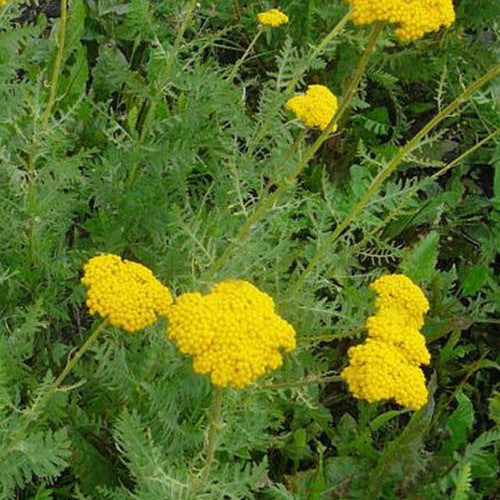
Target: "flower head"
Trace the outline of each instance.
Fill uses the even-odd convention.
[[[342,371],[342,376],[347,382],[354,397],[371,402],[393,398],[399,404],[406,407],[417,409],[421,408],[427,401],[428,395],[422,370],[415,366],[409,364],[399,349],[390,344],[372,339],[368,339],[365,343],[349,349],[349,366]]]
[[[422,38],[426,33],[438,30],[441,26],[448,27],[456,20],[452,0],[346,0],[353,8],[352,18],[355,24],[362,25],[371,24],[375,22],[385,22],[397,24],[396,35],[400,40],[408,40]]]
[[[338,102],[336,96],[326,87],[322,85],[309,85],[305,94],[299,94],[289,99],[286,105],[288,109],[292,111],[300,121],[301,119],[308,128],[317,127],[324,131],[338,110]],[[335,125],[332,131],[336,130],[337,126]]]
[[[289,19],[287,15],[278,9],[274,8],[260,13],[257,16],[258,21],[261,25],[266,26],[273,27],[277,27],[288,23]]]
[[[381,310],[386,309],[403,309],[400,314],[406,316],[416,328],[420,328],[423,324],[423,316],[429,309],[429,303],[421,289],[410,280],[407,276],[400,274],[393,274],[380,277],[369,286],[377,293],[376,304],[377,309]]]
[[[295,349],[295,332],[292,326],[275,313],[273,299],[248,282],[240,280],[230,280],[216,284],[206,296],[199,293],[185,293],[178,298],[168,312],[168,338],[175,340],[181,352],[193,356],[193,369],[198,373],[209,374],[213,385],[244,388],[269,371],[278,368],[282,363],[282,350],[289,351]]]
[[[349,364],[341,374],[348,384],[351,392],[356,397],[370,402],[392,398],[401,405],[417,409],[421,408],[427,401],[427,390],[425,384],[425,377],[419,365],[430,363],[430,355],[425,344],[425,339],[420,330],[424,322],[423,317],[429,308],[429,304],[422,290],[404,275],[395,274],[384,276],[376,280],[371,286],[377,293],[376,305],[377,309],[376,314],[368,318],[366,324],[368,339],[362,344],[349,350]]]
[[[122,259],[118,256],[113,254],[105,254],[91,258],[84,266],[84,274],[81,281],[87,288],[87,298],[86,302],[91,314],[98,314],[106,318],[114,326],[122,328],[129,332],[134,332],[142,329],[156,322],[158,316],[166,314],[172,302],[170,291],[158,281],[150,270],[140,264]]]

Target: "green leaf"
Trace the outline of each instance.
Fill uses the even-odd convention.
[[[407,250],[405,257],[401,265],[401,270],[417,283],[424,282],[428,282],[433,276],[437,261],[439,241],[441,236],[436,232],[431,232],[411,249]]]
[[[474,421],[474,410],[471,401],[461,390],[457,395],[458,406],[449,418],[447,425],[451,437],[443,444],[442,453],[451,457],[455,451],[459,449],[461,446],[466,444],[469,433],[472,429]]]
[[[490,274],[490,268],[486,265],[482,264],[480,265],[474,266],[466,269],[463,274],[462,280],[462,292],[464,296],[473,295],[481,289],[488,279]]]

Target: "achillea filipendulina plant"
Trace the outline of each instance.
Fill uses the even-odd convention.
[[[289,23],[289,17],[279,9],[274,8],[260,13],[256,16],[259,23],[263,26],[273,27],[277,27]]]
[[[376,280],[371,286],[377,293],[376,305],[377,309],[376,314],[368,318],[366,324],[368,339],[361,345],[348,349],[349,364],[341,373],[354,397],[371,402],[393,398],[400,405],[416,409],[420,408],[427,402],[427,390],[425,384],[425,378],[420,366],[430,364],[430,355],[425,344],[425,339],[419,330],[423,325],[423,317],[430,307],[422,290],[404,275],[395,274],[384,276]]]
[[[307,128],[317,127],[321,130],[324,131],[334,116],[338,109],[338,101],[335,95],[326,87],[322,85],[310,85],[304,94],[298,94],[288,100],[286,107],[296,115],[297,119],[302,120]],[[336,124],[332,127],[332,132],[338,128]]]
[[[360,25],[371,24],[375,22],[385,22],[398,25],[394,32],[401,41],[421,38],[427,33],[435,31],[442,27],[449,27],[456,20],[452,0],[346,0],[353,8],[352,18],[354,23]]]
[[[165,316],[172,301],[170,291],[158,281],[150,270],[140,264],[122,259],[118,256],[113,254],[106,254],[91,258],[84,266],[84,274],[81,281],[87,288],[87,297],[86,304],[92,315],[98,314],[108,320],[111,325],[122,328],[128,332],[136,332],[156,322],[159,315]]]
[[[295,332],[292,326],[276,313],[273,299],[248,282],[240,280],[222,281],[214,286],[208,294],[186,293],[178,297],[167,313],[168,323],[168,337],[176,342],[180,351],[193,357],[193,369],[199,374],[209,374],[213,384],[220,387],[244,388],[266,373],[282,365],[282,351],[292,351],[295,347]]]

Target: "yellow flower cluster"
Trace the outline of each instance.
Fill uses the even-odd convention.
[[[262,12],[257,15],[258,23],[264,26],[277,27],[288,23],[289,19],[287,15],[278,9],[270,9],[270,10]]]
[[[353,395],[357,398],[366,400],[370,402],[394,398],[397,403],[403,406],[418,409],[426,403],[428,395],[424,375],[419,365],[429,365],[430,355],[425,344],[425,339],[419,330],[424,324],[423,317],[430,307],[422,290],[404,275],[394,274],[384,276],[376,280],[371,286],[377,293],[376,305],[377,313],[367,319],[366,326],[368,337],[365,343],[348,350],[349,364],[342,372],[342,377],[346,380]]]
[[[81,281],[87,288],[87,298],[86,302],[91,314],[98,314],[106,318],[114,326],[122,328],[129,332],[134,332],[154,323],[159,315],[166,315],[172,301],[170,291],[158,281],[150,270],[140,264],[122,259],[118,256],[113,254],[106,254],[91,258],[84,266],[84,274]]]
[[[326,87],[322,85],[309,85],[305,94],[300,94],[295,96],[288,100],[286,107],[293,112],[299,120],[303,121],[307,128],[318,127],[323,131],[325,130],[337,111],[338,107],[338,101],[335,95]],[[332,131],[336,130],[338,126],[335,125]]]
[[[193,369],[198,373],[209,374],[213,384],[223,387],[230,386],[237,388],[244,388],[269,371],[282,365],[282,350],[289,351],[295,349],[295,332],[292,326],[276,314],[273,299],[248,282],[240,280],[229,280],[215,285],[208,294],[192,293],[185,293],[178,297],[167,314],[169,324],[168,338],[175,340],[181,352],[193,356]]]
[[[452,0],[346,0],[353,8],[352,18],[355,23],[361,25],[370,24],[378,21],[398,24],[396,35],[401,40],[408,40],[422,38],[426,33],[438,30],[441,26],[448,27],[456,20]]]

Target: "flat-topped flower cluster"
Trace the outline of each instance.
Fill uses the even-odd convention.
[[[346,0],[353,8],[352,18],[354,23],[360,25],[371,24],[375,22],[383,22],[392,23],[397,25],[395,32],[397,37],[403,41],[421,38],[427,33],[435,31],[442,27],[449,27],[455,20],[455,14],[452,0]]]
[[[430,355],[425,344],[425,339],[420,330],[424,323],[423,316],[429,309],[429,304],[422,290],[407,277],[399,274],[382,276],[370,286],[377,294],[376,303],[377,313],[367,319],[366,326],[368,337],[363,344],[350,348],[348,352],[349,364],[342,372],[342,376],[348,384],[354,397],[372,402],[380,400],[394,399],[400,405],[418,410],[427,402],[428,394],[423,373],[419,365],[429,365]]]
[[[180,351],[193,357],[193,368],[197,373],[209,374],[213,385],[227,387],[244,388],[269,371],[278,368],[282,363],[282,351],[292,351],[295,347],[295,332],[292,326],[276,314],[274,302],[270,296],[244,280],[228,280],[215,285],[208,294],[186,293],[179,296],[167,314],[169,324],[168,337],[176,342]]]
[[[294,350],[296,344],[294,328],[276,313],[273,298],[242,279],[219,282],[206,296],[196,292],[181,294],[174,302],[168,289],[157,280],[149,269],[137,263],[124,260],[112,253],[91,258],[84,266],[84,274],[81,281],[87,288],[87,305],[91,314],[98,314],[107,319],[110,324],[130,332],[135,332],[155,323],[160,315],[168,319],[168,337],[176,342],[181,352],[193,356],[193,368],[197,373],[210,375],[213,384],[224,387],[244,388],[266,373],[283,365],[282,352]]]

